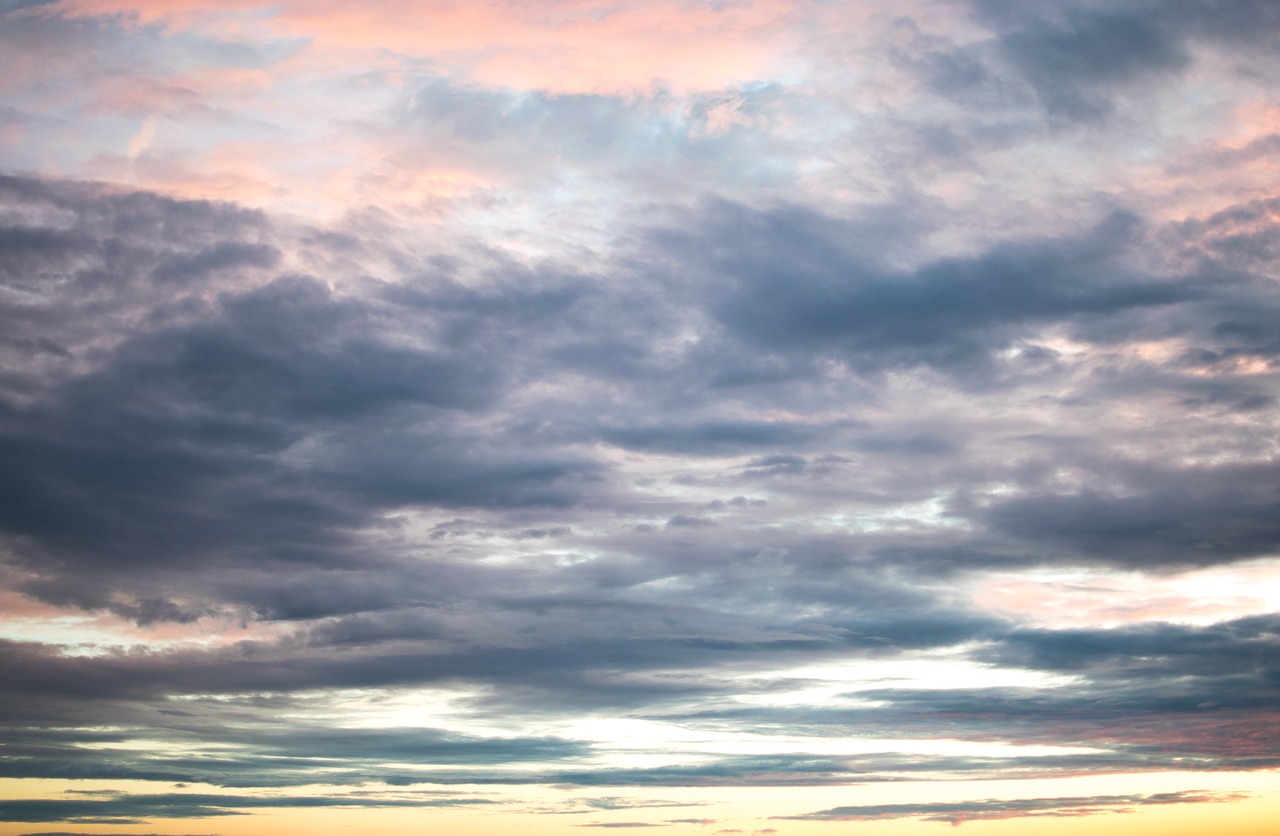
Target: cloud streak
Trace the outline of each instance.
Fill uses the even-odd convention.
[[[1210,803],[1241,800],[1241,794],[1217,794],[1194,791],[1145,795],[1015,799],[926,804],[874,805],[835,808],[801,816],[777,818],[797,820],[840,821],[872,821],[912,817],[928,821],[944,822],[957,826],[970,821],[999,820],[1029,817],[1051,817],[1055,818],[1087,816],[1109,813],[1129,813],[1139,807],[1155,805]]]

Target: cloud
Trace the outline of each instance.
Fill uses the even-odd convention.
[[[590,749],[577,742],[558,738],[481,737],[422,727],[367,729],[312,725],[281,730],[267,727],[250,704],[241,718],[249,730],[222,729],[217,705],[188,702],[191,710],[159,712],[126,708],[114,701],[99,705],[94,715],[127,724],[147,720],[155,725],[148,734],[157,745],[153,752],[130,752],[126,744],[132,733],[79,734],[46,725],[44,729],[15,725],[28,719],[19,714],[7,716],[12,732],[0,764],[0,775],[68,779],[143,780],[209,784],[222,787],[247,788],[300,786],[314,783],[317,770],[324,770],[329,785],[349,785],[378,781],[395,786],[432,782],[438,775],[448,783],[464,780],[467,769],[474,769],[473,778],[496,778],[485,767],[522,767],[527,773],[546,763],[572,763],[587,755]],[[181,739],[203,741],[197,745],[178,746]]]
[[[1123,214],[1112,215],[1082,240],[1036,241],[1002,245],[974,259],[949,259],[927,264],[905,275],[888,271],[849,248],[851,226],[794,206],[763,212],[716,202],[682,228],[655,233],[654,242],[682,261],[681,267],[721,279],[707,284],[701,301],[713,320],[746,345],[768,352],[805,352],[837,361],[863,373],[924,366],[937,368],[955,380],[990,372],[993,353],[1016,344],[1050,323],[1070,325],[1087,320],[1092,331],[1111,318],[1137,326],[1141,314],[1189,301],[1201,295],[1192,284],[1144,277],[1125,261],[1125,253],[1137,242],[1137,219]]]
[[[903,818],[916,818],[959,825],[967,821],[998,820],[1028,817],[1073,817],[1112,813],[1132,812],[1134,808],[1145,806],[1196,803],[1218,803],[1242,800],[1249,796],[1239,793],[1213,793],[1202,791],[1185,791],[1144,795],[1047,798],[911,804],[892,804],[840,807],[798,816],[776,817],[781,819],[831,821],[870,821]]]
[[[810,818],[1054,816],[1236,799],[1204,792],[1049,798],[938,804],[937,781],[1121,776],[1274,770],[1277,765],[1275,576],[1279,207],[1265,170],[1276,143],[1274,13],[1269,4],[1199,0],[951,4],[566,2],[537,7],[345,4],[69,1],[3,7],[0,94],[0,426],[0,776],[139,788],[6,802],[13,817],[154,829],[165,819],[340,809],[472,807],[488,816],[575,815],[582,826],[753,826],[698,818],[598,821],[719,802],[747,787],[811,790],[914,780],[919,804],[832,807]]]
[[[413,800],[390,798],[378,799],[365,796],[296,796],[280,797],[201,794],[196,793],[146,794],[109,793],[99,798],[8,799],[0,802],[0,815],[5,821],[20,822],[64,821],[100,824],[135,824],[146,818],[170,819],[199,818],[244,815],[244,810],[270,808],[325,808],[330,807],[417,808],[485,804],[486,800],[465,798],[452,799],[444,798]]]
[[[65,213],[71,228],[19,227],[8,232],[4,248],[11,275],[30,286],[0,314],[12,323],[10,404],[0,439],[0,456],[11,474],[0,525],[41,576],[26,588],[51,600],[113,608],[142,622],[197,619],[219,605],[212,601],[179,604],[162,592],[112,599],[134,568],[151,572],[179,547],[208,570],[254,553],[262,559],[338,561],[377,513],[415,503],[467,506],[569,505],[580,495],[572,483],[597,479],[601,468],[583,455],[510,452],[470,431],[457,417],[491,404],[501,374],[496,357],[479,348],[422,345],[426,330],[444,325],[421,306],[433,303],[454,328],[504,315],[445,287],[439,298],[348,298],[310,277],[264,275],[280,258],[264,218],[231,207],[11,179],[4,182],[14,210]],[[338,494],[362,497],[359,509],[336,502]],[[149,327],[132,335],[124,330],[141,317]],[[299,458],[297,453],[323,436],[330,439]],[[528,321],[529,309],[505,308]]]
[[[628,828],[651,827],[663,827],[667,826],[666,824],[639,822],[609,822],[607,823],[595,823],[575,825],[581,827],[608,828]]]
[[[70,15],[129,15],[147,23],[161,22],[193,30],[252,24],[282,38],[306,38],[327,52],[382,48],[416,58],[437,57],[487,83],[536,87],[573,92],[645,89],[656,80],[695,89],[716,88],[733,80],[756,78],[765,73],[797,42],[789,27],[777,27],[799,11],[781,3],[689,8],[678,3],[610,5],[563,3],[543,15],[513,14],[499,4],[481,3],[461,10],[435,1],[393,8],[402,15],[398,25],[390,25],[392,8],[378,2],[366,8],[333,7],[320,14],[306,4],[283,3],[266,16],[257,0],[210,6],[207,2],[151,3],[75,0],[57,4],[56,11]]]
[[[730,454],[758,447],[790,447],[819,436],[824,428],[813,427],[797,422],[757,422],[743,421],[685,426],[662,425],[604,428],[603,436],[609,442],[628,449],[670,452],[688,455],[719,455]]]
[[[1049,115],[1090,121],[1113,114],[1120,93],[1151,85],[1154,79],[1184,72],[1193,64],[1194,48],[1204,42],[1247,51],[1266,43],[1267,34],[1280,29],[1280,20],[1266,3],[1247,0],[1219,3],[1172,0],[1102,4],[1070,3],[1041,11],[998,0],[977,0],[971,4],[975,17],[996,27],[999,53],[1031,86]]]
[[[78,833],[61,831],[57,832],[44,832],[25,834],[21,834],[21,836],[93,836],[92,834]],[[123,836],[159,836],[159,834],[126,834]],[[197,836],[211,836],[211,834],[201,834]],[[174,834],[167,834],[164,836],[177,836]],[[189,833],[182,836],[191,836]]]
[[[1280,509],[1280,497],[1274,496],[1275,466],[1270,462],[1166,470],[1143,467],[1134,469],[1132,489],[1121,495],[1094,490],[1060,495],[1024,495],[982,511],[977,515],[995,528],[1024,540],[1068,548],[1073,552],[1125,565],[1207,564],[1273,553],[1280,542],[1280,529],[1271,523]]]

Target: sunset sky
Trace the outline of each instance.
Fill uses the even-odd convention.
[[[0,836],[552,835],[653,828],[677,836],[1005,835],[1274,836],[1280,796],[1280,2],[1255,0],[0,0]]]

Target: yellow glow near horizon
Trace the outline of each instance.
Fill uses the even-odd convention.
[[[222,836],[272,836],[301,833],[323,836],[371,832],[396,836],[428,832],[484,836],[513,833],[543,836],[589,832],[602,825],[636,823],[661,826],[672,834],[775,833],[779,836],[835,836],[853,831],[881,836],[939,836],[953,829],[945,823],[910,817],[873,820],[823,821],[786,818],[838,807],[895,804],[909,805],[1001,799],[1068,799],[1197,791],[1209,793],[1245,792],[1249,797],[1234,801],[1137,806],[1121,816],[1107,809],[1084,816],[1036,816],[964,821],[961,831],[968,836],[1072,836],[1085,828],[1095,836],[1159,833],[1169,836],[1202,836],[1207,833],[1271,836],[1280,814],[1280,775],[1273,771],[1249,773],[1159,773],[1028,780],[913,782],[816,787],[552,787],[537,785],[498,788],[470,786],[432,788],[479,801],[499,802],[466,807],[384,808],[264,808],[246,810],[250,815],[184,819],[150,819],[134,824],[47,824],[11,822],[0,824],[0,836],[60,832],[103,834],[218,834]],[[237,791],[203,787],[174,788],[137,782],[77,782],[76,789],[87,791],[116,790],[236,795]],[[55,798],[66,793],[66,782],[26,779],[7,782],[5,798]],[[307,796],[325,788],[311,787],[270,794]],[[377,793],[382,797],[411,797],[403,788]]]

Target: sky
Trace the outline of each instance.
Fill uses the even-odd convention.
[[[0,836],[228,836],[452,833],[551,836],[606,830],[743,836],[1117,834],[1272,834],[1280,813],[1280,69],[1280,3],[1260,0],[3,0],[0,4],[0,807]]]

